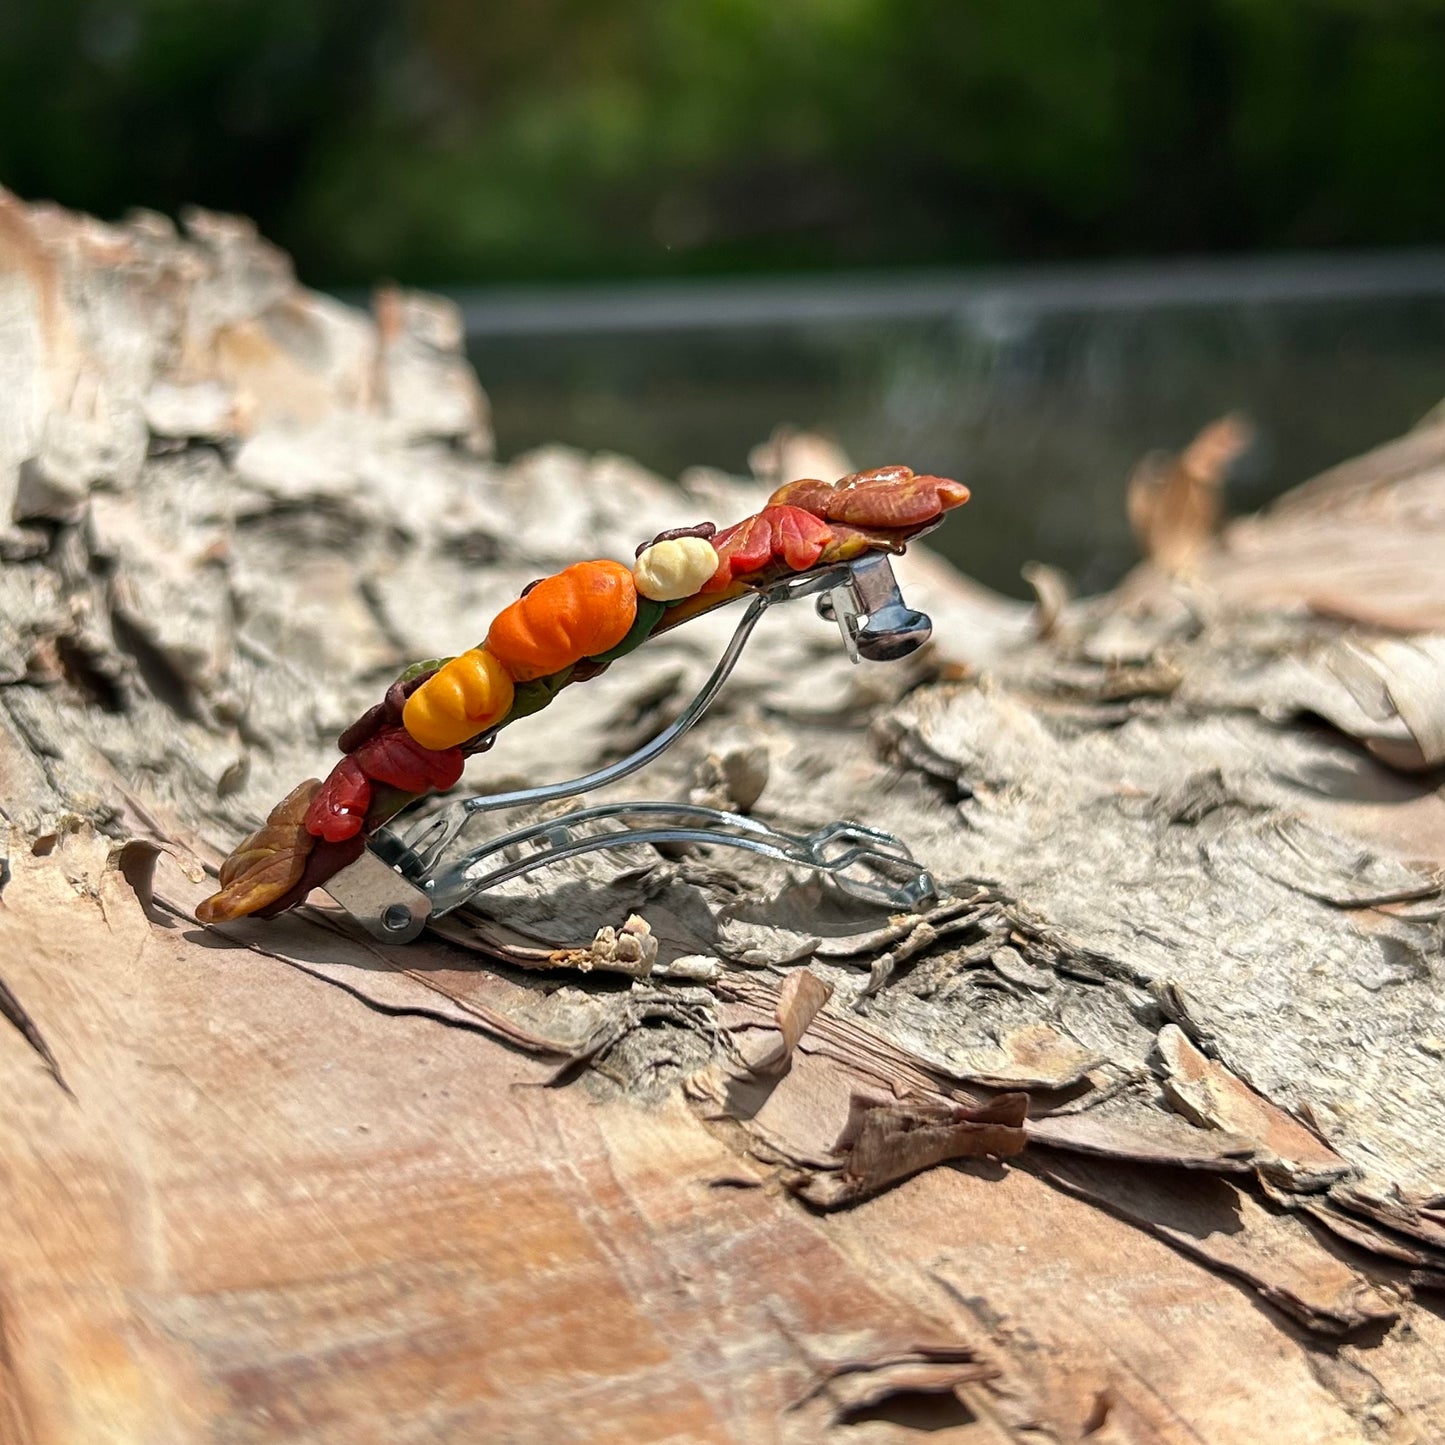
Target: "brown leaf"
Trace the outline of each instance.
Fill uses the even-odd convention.
[[[832,484],[816,478],[804,478],[789,482],[776,490],[768,499],[768,505],[788,505],[798,507],[820,518],[826,517],[827,508],[836,493]]]
[[[307,898],[313,890],[323,887],[334,876],[361,856],[366,846],[366,834],[360,833],[337,844],[322,838],[313,838],[310,850],[305,856],[300,875],[290,889],[254,911],[254,916],[264,919],[276,917]]]
[[[869,531],[906,532],[928,525],[944,513],[969,501],[969,488],[951,479],[916,475],[905,466],[890,466],[844,476],[835,486],[812,477],[790,482],[773,492],[768,505],[785,505],[799,508],[819,518]]]
[[[948,510],[966,503],[970,496],[969,488],[951,479],[916,475],[906,468],[885,468],[843,479],[827,506],[827,520],[861,527],[910,528],[927,525]]]
[[[286,895],[302,877],[307,857],[317,841],[305,830],[304,821],[309,805],[321,786],[320,780],[310,779],[299,785],[269,813],[266,823],[242,842],[223,863],[219,875],[220,891],[203,901],[196,909],[196,916],[202,923],[216,923],[234,920],[258,910]]]

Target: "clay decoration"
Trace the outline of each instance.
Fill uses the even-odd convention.
[[[712,523],[666,532],[640,547],[633,567],[607,559],[579,562],[533,584],[493,620],[484,643],[453,658],[432,660],[411,666],[338,740],[343,755],[325,780],[303,783],[230,855],[220,870],[218,891],[199,906],[196,917],[212,925],[252,914],[269,917],[294,905],[361,854],[368,835],[418,797],[452,788],[461,777],[467,756],[489,748],[502,728],[547,706],[565,686],[596,676],[649,638],[783,577],[855,558],[869,551],[897,552],[970,496],[961,483],[893,466],[849,475],[832,484],[815,479],[793,480],[777,490],[761,511],[719,532]]]

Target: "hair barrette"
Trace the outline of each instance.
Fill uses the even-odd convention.
[[[454,858],[450,852],[469,820],[486,813],[562,799],[618,781],[657,758],[701,718],[727,679],[764,610],[812,595],[822,616],[835,619],[851,659],[888,661],[908,656],[929,638],[932,623],[903,600],[889,560],[970,497],[963,484],[893,466],[847,476],[833,484],[810,478],[786,483],[757,513],[719,532],[712,523],[668,531],[639,547],[632,567],[613,560],[581,561],[532,584],[495,618],[483,643],[451,658],[416,663],[337,740],[343,756],[326,779],[304,781],[224,860],[217,891],[196,909],[207,924],[282,913],[319,886],[373,934],[392,943],[413,940],[431,917],[446,915],[489,888],[567,857],[638,843],[698,843],[734,847],[824,873],[851,894],[893,908],[915,908],[934,896],[933,882],[899,838],[842,820],[804,835],[784,833],[751,816],[676,802],[609,803],[588,807],[492,838]],[[512,792],[472,797],[430,816],[404,837],[387,825],[418,799],[458,784],[468,757],[491,748],[501,730],[547,707],[563,688],[591,679],[649,639],[743,596],[751,599],[722,657],[696,697],[668,727],[628,757],[582,777]]]

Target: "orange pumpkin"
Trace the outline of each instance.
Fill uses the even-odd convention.
[[[636,616],[637,596],[632,571],[618,562],[603,560],[578,563],[535,585],[528,593],[503,611],[494,621],[485,642],[486,650],[496,657],[515,681],[524,682],[556,673],[584,658],[607,652],[626,636]]]

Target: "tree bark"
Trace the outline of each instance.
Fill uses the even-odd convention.
[[[386,290],[368,317],[306,291],[245,223],[211,216],[106,225],[0,194],[0,1004],[0,1035],[0,1441],[907,1440],[924,1423],[942,1439],[1393,1441],[1445,1437],[1445,1119],[1441,880],[1445,865],[1445,428],[1435,422],[1188,548],[1187,577],[1146,565],[1108,597],[1029,608],[993,597],[922,551],[900,568],[911,603],[934,614],[936,646],[906,664],[852,668],[811,613],[766,625],[707,723],[631,788],[649,796],[739,802],[792,829],[846,816],[905,836],[947,894],[929,914],[882,920],[770,865],[653,853],[563,866],[402,949],[364,941],[323,900],[285,919],[202,929],[190,915],[220,857],[299,781],[330,768],[336,734],[412,660],[462,651],[537,573],[589,556],[623,556],[659,530],[750,512],[774,484],[696,473],[676,488],[623,461],[550,448],[504,465],[491,460],[485,401],[444,302]],[[733,627],[722,613],[663,637],[505,736],[465,780],[488,790],[579,773],[649,737],[691,697]],[[637,914],[659,948],[650,967],[594,938]]]

